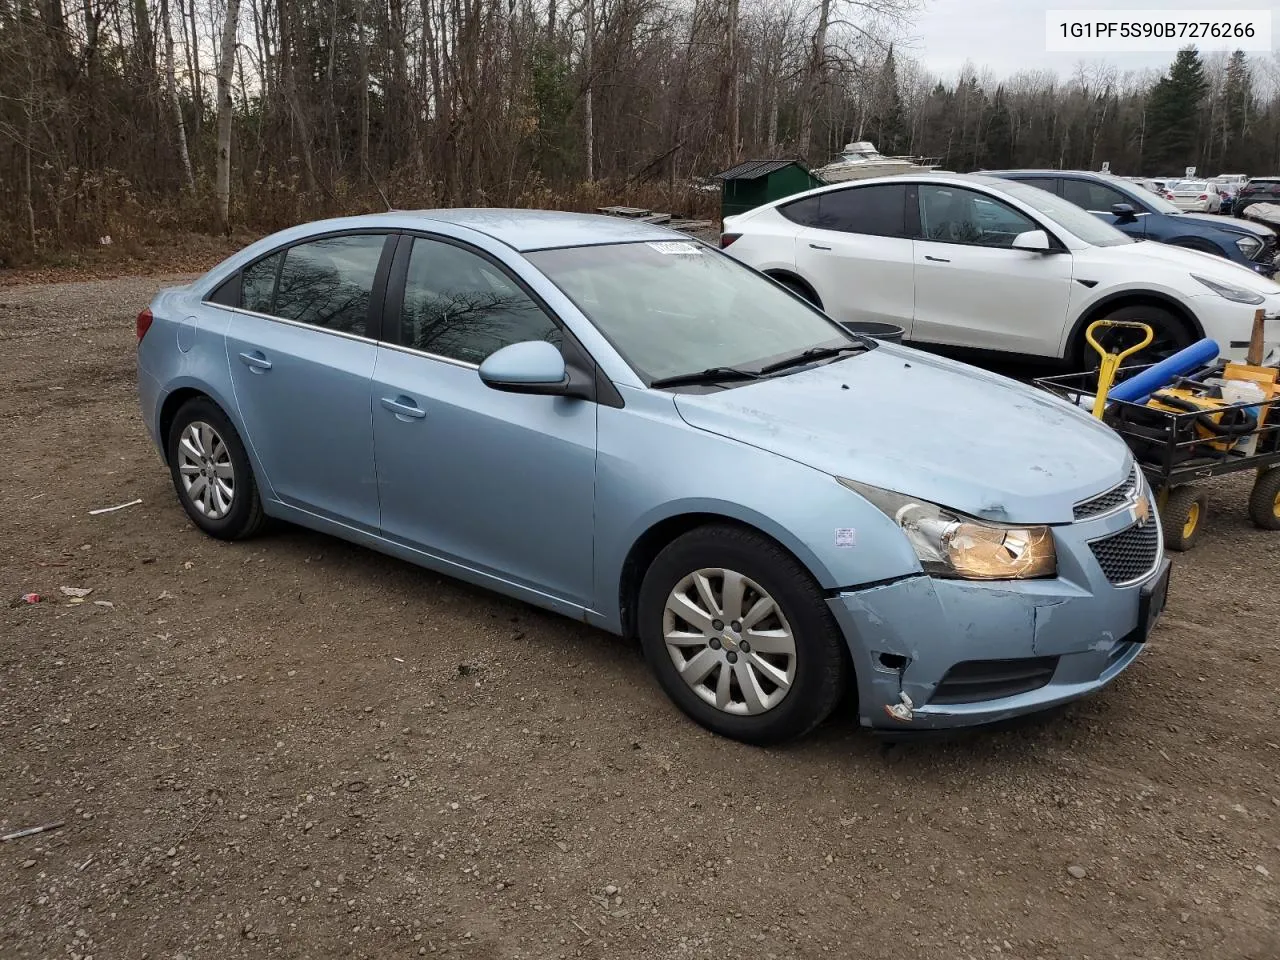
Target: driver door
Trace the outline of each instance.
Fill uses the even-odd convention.
[[[1048,254],[1012,249],[1013,240],[1021,233],[1042,228],[1034,220],[990,195],[955,185],[921,183],[918,188],[919,228],[913,243],[915,266],[915,315],[910,339],[918,342],[1050,357],[1058,356],[1067,315],[1072,271],[1070,252]]]
[[[499,392],[482,383],[476,368],[491,353],[512,343],[544,339],[561,346],[562,328],[503,266],[483,252],[442,238],[402,237],[387,292],[388,318],[373,377],[372,418],[383,535],[437,559],[559,601],[561,612],[571,613],[592,605],[597,406],[584,399]]]

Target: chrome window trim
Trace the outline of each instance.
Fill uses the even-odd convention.
[[[417,348],[381,341],[378,346],[391,350],[442,362],[467,369],[478,370],[480,365],[429,352]]]
[[[201,305],[245,316],[274,322],[368,344],[378,345],[379,341],[373,338],[281,317],[241,308],[206,302]]]

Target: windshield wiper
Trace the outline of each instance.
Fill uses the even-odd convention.
[[[772,363],[764,366],[760,369],[760,374],[764,375],[791,367],[801,365],[816,360],[834,357],[847,352],[862,352],[868,349],[864,344],[847,344],[838,347],[822,346],[807,349],[796,355]]]
[[[751,380],[760,379],[760,374],[746,369],[727,366],[715,366],[700,371],[661,378],[651,381],[650,387],[657,388],[671,386],[690,385],[737,380]]]

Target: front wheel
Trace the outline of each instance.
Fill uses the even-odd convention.
[[[753,744],[775,743],[803,735],[827,718],[845,690],[849,671],[844,640],[814,579],[793,557],[773,541],[751,531],[725,525],[698,527],[674,541],[655,558],[643,579],[638,602],[639,633],[647,661],[665,692],[691,718],[714,733]]]
[[[1208,504],[1207,494],[1193,485],[1183,485],[1171,489],[1161,514],[1166,548],[1176,552],[1184,552],[1193,548],[1198,541],[1207,516]]]
[[[1256,526],[1269,530],[1280,530],[1280,467],[1272,467],[1259,473],[1252,488],[1249,504],[1249,516]]]
[[[1125,361],[1126,365],[1155,363],[1189,346],[1193,341],[1193,335],[1181,318],[1165,308],[1140,304],[1118,308],[1106,316],[1108,320],[1141,322],[1151,326],[1154,338],[1148,346]],[[1139,342],[1140,333],[1131,330],[1102,328],[1095,336],[1105,349],[1114,352]],[[1088,344],[1083,328],[1080,333],[1078,347],[1081,369],[1097,369],[1100,364],[1100,355]]]

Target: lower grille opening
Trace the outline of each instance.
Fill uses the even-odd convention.
[[[1041,688],[1050,682],[1058,664],[1058,657],[1047,657],[1000,660],[977,660],[961,662],[952,667],[937,687],[929,702],[933,704],[953,704],[988,701],[1016,695]]]

